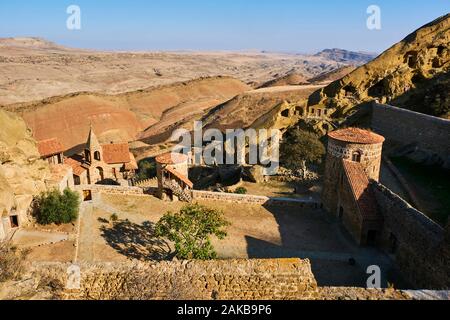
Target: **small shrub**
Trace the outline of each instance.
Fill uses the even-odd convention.
[[[54,223],[57,224],[61,224],[70,223],[76,220],[78,216],[79,206],[80,199],[78,193],[72,191],[67,189],[62,193],[57,190],[46,192],[40,195],[37,200],[37,211],[35,216],[38,223],[42,225],[46,225]]]
[[[236,189],[234,193],[236,194],[240,194],[244,195],[247,194],[248,191],[247,190],[245,187],[240,187],[236,188]]]
[[[113,223],[118,221],[118,215],[114,213],[114,215],[113,213],[110,217],[110,221],[114,222]]]
[[[8,242],[0,242],[0,282],[4,282],[10,280],[19,280],[24,272],[25,270],[25,260],[30,252],[29,250],[20,250],[13,246]]]

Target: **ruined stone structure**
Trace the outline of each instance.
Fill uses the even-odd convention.
[[[189,180],[188,175],[189,163],[190,161],[188,156],[178,153],[167,153],[156,157],[158,186],[158,197],[163,200],[168,198],[173,201],[178,200],[188,202],[192,201],[192,196],[191,191],[193,187],[193,183]]]
[[[380,172],[382,149],[384,138],[374,133],[356,128],[348,128],[331,132],[329,138],[325,172],[324,177],[324,188],[322,198],[324,206],[329,212],[340,219],[359,244],[374,244],[380,231],[381,219],[374,204],[373,196],[368,188],[370,178],[378,182]]]
[[[129,151],[129,147],[127,143],[115,144],[114,143],[101,145],[98,140],[92,128],[91,128],[83,154],[73,156],[64,160],[68,164],[72,167],[75,185],[85,184],[108,183],[116,183],[127,186],[138,168],[134,155]]]

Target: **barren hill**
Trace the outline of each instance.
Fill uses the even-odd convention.
[[[342,79],[334,82],[325,88],[314,93],[309,100],[309,105],[322,105],[339,110],[334,116],[340,117],[348,115],[350,111],[365,102],[373,100],[378,100],[383,103],[387,103],[425,113],[443,117],[450,117],[450,82],[449,78],[450,60],[450,13],[424,26],[411,34],[403,40],[386,51],[374,60],[357,69]]]
[[[344,66],[330,72],[326,72],[310,79],[308,79],[308,82],[316,84],[333,82],[341,79],[347,75],[355,70],[357,68],[354,66]]]
[[[132,141],[146,128],[152,132],[159,133],[167,126],[187,118],[192,114],[202,113],[204,109],[211,108],[251,88],[238,80],[227,77],[216,77],[214,78],[206,78],[116,95],[109,95],[90,93],[83,93],[51,98],[42,101],[12,105],[7,108],[21,114],[32,131],[36,140],[41,140],[56,137],[62,142],[65,148],[70,149],[84,143],[91,123],[103,142]],[[158,128],[152,127],[158,122]]]
[[[280,86],[299,85],[303,85],[308,83],[308,81],[306,77],[300,73],[292,72],[293,73],[288,73],[288,74],[281,77],[276,78],[265,83],[260,86],[259,88],[273,87]]]
[[[342,63],[319,56],[281,53],[254,52],[198,52],[194,51],[178,52],[108,52],[67,48],[41,38],[0,38],[0,105],[31,101],[80,92],[91,92],[107,94],[116,94],[205,77],[211,77],[220,75],[233,77],[246,83],[259,84],[266,82],[280,75],[296,72],[309,78],[340,67]],[[358,61],[349,61],[348,64],[358,64]]]

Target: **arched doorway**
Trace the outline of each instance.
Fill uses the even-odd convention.
[[[98,178],[97,182],[105,180],[104,179],[104,173],[103,168],[99,167],[96,168],[97,172],[97,176]]]

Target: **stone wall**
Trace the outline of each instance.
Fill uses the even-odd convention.
[[[383,249],[393,256],[395,262],[408,280],[419,289],[446,289],[450,288],[450,249],[447,241],[445,240],[446,234],[445,230],[422,213],[411,206],[404,200],[381,184],[372,181],[372,188],[375,194],[379,208],[384,220],[380,242]]]
[[[439,158],[442,165],[446,168],[450,168],[450,145],[449,141],[450,133],[450,120],[435,117],[391,106],[374,103],[372,107],[372,115],[371,126],[374,131],[384,136],[389,140],[404,145],[416,145],[418,149],[427,154],[430,159]]]
[[[107,193],[111,194],[132,195],[144,195],[144,188],[134,187],[113,186],[105,185],[77,185],[79,186],[75,186],[75,190],[82,192],[82,191],[89,190],[94,193]]]
[[[245,195],[229,193],[202,191],[193,190],[192,193],[194,202],[196,200],[224,201],[227,202],[244,204],[267,205],[283,205],[303,207],[308,207],[318,209],[322,206],[319,202],[310,200],[295,199],[285,198],[272,198],[264,196],[249,195]]]
[[[225,260],[203,261],[184,261],[162,262],[151,264],[140,263],[116,264],[81,265],[81,290],[65,291],[62,296],[66,299],[217,299],[221,300],[236,299],[262,299],[266,300],[287,299],[314,299],[317,295],[317,283],[312,273],[309,260],[291,259],[269,259],[267,260]],[[43,264],[34,266],[38,275],[32,278],[49,278],[63,284],[67,283],[67,270],[70,264]]]

